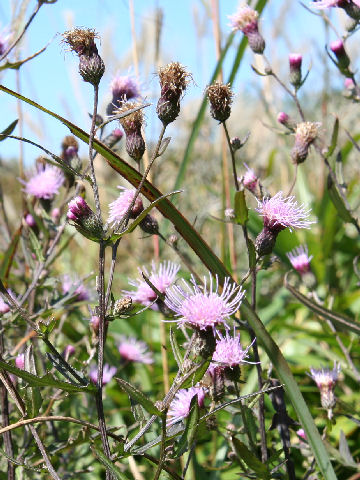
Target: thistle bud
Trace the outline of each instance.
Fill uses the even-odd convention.
[[[321,123],[317,122],[301,122],[296,126],[295,135],[295,143],[292,149],[291,153],[291,157],[294,164],[299,164],[304,162],[307,158],[310,145],[314,142],[318,135]]]
[[[156,234],[154,235],[158,234],[159,229],[158,231],[159,226],[157,221],[154,217],[149,214],[145,216],[145,217],[139,224],[141,229],[146,233],[151,235]]]
[[[250,191],[250,192],[255,193],[257,188],[258,182],[258,178],[254,171],[245,163],[244,162],[245,168],[246,166],[247,171],[243,177],[242,182],[245,188]]]
[[[25,221],[26,225],[32,228],[36,227],[36,222],[33,216],[29,213],[27,213],[25,217]]]
[[[343,42],[340,39],[335,41],[330,44],[330,49],[335,55],[338,62],[337,65],[339,69],[342,73],[347,74],[349,73],[348,68],[350,64],[350,59],[347,54],[345,50]]]
[[[210,103],[210,108],[211,116],[216,120],[222,123],[228,119],[231,113],[231,108],[233,93],[230,87],[230,84],[224,84],[220,82],[214,82],[213,84],[208,86],[206,92],[208,99]]]
[[[102,224],[100,220],[97,216],[91,209],[84,199],[83,197],[77,196],[70,201],[68,205],[68,209],[67,218],[73,221],[76,229],[85,236],[94,240],[98,240],[102,238],[103,231]]]
[[[283,125],[287,128],[292,131],[294,131],[296,127],[296,123],[295,122],[287,113],[283,112],[279,112],[277,119],[278,122]]]
[[[180,101],[191,78],[191,76],[179,62],[173,62],[159,69],[158,73],[161,90],[161,95],[158,101],[157,108],[157,113],[158,117],[162,122],[164,126],[165,126],[174,121],[180,113]]]
[[[63,42],[69,45],[70,49],[79,55],[79,72],[85,82],[88,82],[95,86],[98,85],[105,71],[105,66],[103,61],[99,55],[95,42],[95,38],[99,38],[93,29],[89,29],[76,28],[63,34]]]
[[[240,149],[243,145],[239,137],[233,137],[230,141],[231,146],[234,152]]]
[[[302,54],[292,53],[289,56],[289,60],[290,76],[289,80],[292,85],[297,88],[301,87],[302,77],[301,69],[302,61]]]
[[[76,171],[80,171],[82,164],[81,160],[78,155],[79,145],[75,137],[70,135],[65,137],[61,145],[61,151],[62,149],[61,157],[65,164],[69,166]],[[65,174],[70,188],[74,184],[75,178],[73,173],[66,171]]]
[[[18,355],[17,356],[15,359],[15,363],[16,367],[22,370],[26,369],[25,368],[25,354],[23,353]]]
[[[90,325],[94,333],[97,334],[99,330],[100,318],[99,316],[93,315],[90,320]]]
[[[225,394],[225,385],[224,370],[222,367],[211,364],[208,370],[210,376],[212,381],[210,386],[209,391],[211,397],[215,402],[220,401]]]
[[[337,365],[335,361],[333,370],[323,368],[318,370],[311,368],[310,371],[310,376],[312,377],[320,391],[321,399],[321,403],[322,407],[328,410],[328,416],[330,420],[333,417],[332,410],[336,403],[336,399],[334,393],[334,389],[341,369],[339,363]]]
[[[262,36],[259,32],[258,27],[258,12],[254,10],[246,4],[245,6],[239,7],[237,12],[233,15],[229,17],[231,26],[232,26],[233,30],[240,30],[243,34],[247,36],[249,45],[253,52],[257,54],[262,54],[265,48],[265,42]]]
[[[145,142],[142,135],[141,129],[144,122],[144,115],[142,109],[140,109],[123,117],[119,121],[125,132],[126,136],[126,150],[129,156],[139,163],[145,151]],[[128,102],[115,111],[116,114],[123,114],[130,110],[140,106],[142,104],[135,102]]]

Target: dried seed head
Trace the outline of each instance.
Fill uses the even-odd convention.
[[[185,67],[178,62],[172,62],[164,67],[159,68],[158,73],[161,90],[161,95],[157,105],[157,111],[158,117],[164,125],[167,125],[176,119],[180,111],[180,101],[185,91],[187,86],[191,79],[191,74],[186,71]]]
[[[210,103],[210,109],[212,117],[217,121],[222,122],[226,121],[229,117],[231,113],[231,107],[233,96],[234,95],[230,87],[230,84],[224,84],[221,82],[214,82],[213,84],[208,86],[206,90],[206,93]]]
[[[130,296],[126,296],[116,301],[113,310],[113,315],[116,316],[126,313],[132,308],[132,304],[133,302],[131,297]]]
[[[67,44],[72,52],[73,51],[79,55],[92,55],[93,53],[97,53],[97,48],[94,40],[99,38],[98,34],[96,33],[94,29],[74,28],[73,30],[67,31],[62,34],[63,38],[63,43]]]
[[[317,137],[321,126],[321,122],[301,122],[296,126],[295,133],[295,143],[291,152],[292,159],[294,164],[299,164],[305,161],[308,155],[308,151],[310,146]]]
[[[140,161],[145,151],[146,146],[141,132],[141,128],[144,123],[144,114],[142,109],[140,109],[127,115],[119,120],[126,134],[126,148],[128,155],[136,161]],[[114,112],[114,114],[123,114],[142,105],[138,102],[127,102]]]

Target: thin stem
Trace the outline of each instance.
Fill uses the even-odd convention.
[[[30,424],[29,428],[42,455],[45,463],[50,474],[54,480],[61,480],[57,473],[52,465],[45,448],[34,426]]]
[[[162,431],[160,449],[160,456],[159,461],[156,472],[154,478],[154,480],[158,480],[160,476],[163,466],[165,459],[166,434],[166,424],[167,410],[166,408],[162,415]]]
[[[112,248],[112,256],[110,270],[109,277],[106,294],[105,303],[105,312],[107,312],[109,302],[114,275],[116,263],[117,250],[121,239],[120,237],[115,243]]]
[[[240,188],[236,170],[236,161],[234,151],[231,145],[231,143],[227,127],[225,122],[222,123],[224,129],[229,149],[231,156],[232,162],[232,166],[234,181],[236,191],[239,191]]]
[[[96,211],[99,220],[101,221],[101,209],[99,195],[98,187],[95,174],[94,165],[93,140],[94,140],[96,125],[96,121],[98,102],[98,97],[99,89],[98,85],[94,85],[94,94],[93,111],[92,118],[91,127],[89,135],[89,156],[90,174],[92,182],[92,185],[94,196]]]
[[[162,362],[163,374],[164,388],[165,394],[169,391],[170,387],[169,374],[169,369],[167,351],[166,340],[167,342],[166,327],[165,322],[160,321],[160,332],[161,352]]]
[[[287,196],[290,196],[295,186],[297,178],[298,166],[298,164],[295,164],[295,169],[294,178],[290,188],[287,194]]]

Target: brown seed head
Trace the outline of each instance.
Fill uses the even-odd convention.
[[[66,136],[65,136],[62,142],[61,146],[62,150],[65,150],[70,147],[77,149],[79,148],[79,146],[78,142],[74,136],[70,135]]]
[[[126,134],[131,133],[140,129],[144,122],[144,114],[142,109],[140,109],[135,112],[131,113],[126,116],[119,119],[120,123],[124,129]],[[123,114],[129,111],[142,105],[141,103],[137,102],[128,102],[123,104],[120,108],[114,111],[115,115]]]
[[[321,124],[320,122],[302,122],[298,124],[297,124],[296,128],[295,133],[296,138],[305,143],[309,145],[313,142],[318,135],[320,130]]]
[[[218,122],[223,122],[229,118],[231,111],[231,106],[234,95],[230,87],[230,84],[224,84],[221,82],[214,82],[213,84],[208,86],[206,90],[206,93],[210,103],[211,114],[214,119],[220,121]]]
[[[161,95],[167,95],[171,97],[175,97],[179,100],[181,96],[185,90],[192,77],[191,74],[186,71],[185,67],[178,62],[172,62],[164,67],[160,67],[158,71],[159,80],[161,88]]]
[[[99,37],[94,29],[78,28],[78,27],[68,31],[67,31],[62,34],[63,38],[63,43],[67,44],[72,52],[73,51],[79,55],[85,54],[90,55],[95,52],[97,53],[97,48],[95,44],[95,39]]]

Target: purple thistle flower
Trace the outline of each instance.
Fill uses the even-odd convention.
[[[135,99],[140,97],[140,93],[139,86],[138,82],[130,76],[126,75],[127,76],[117,76],[112,80],[111,84],[112,98],[112,102],[108,104],[106,111],[107,115],[114,115],[117,108],[123,103],[130,100]]]
[[[170,405],[168,416],[171,417],[167,423],[167,425],[172,425],[185,418],[189,415],[190,411],[190,406],[192,398],[197,394],[197,399],[199,407],[202,408],[204,405],[205,391],[202,387],[192,387],[188,389],[181,389],[178,391]]]
[[[332,417],[332,409],[335,405],[336,401],[334,393],[334,389],[341,369],[340,364],[334,363],[334,368],[331,370],[328,368],[315,369],[313,368],[310,369],[310,375],[317,385],[320,391],[321,399],[321,403],[322,407],[328,410],[328,415],[330,420]]]
[[[20,179],[20,182],[25,186],[24,191],[28,194],[36,197],[42,199],[51,200],[55,195],[59,193],[59,189],[62,185],[64,181],[64,176],[62,171],[57,167],[45,164],[43,167],[38,168],[37,173],[26,181]]]
[[[247,36],[250,48],[252,49],[254,53],[262,54],[265,48],[265,42],[258,29],[258,19],[259,13],[247,5],[245,5],[238,8],[237,12],[233,15],[229,17],[230,22],[230,26],[235,30],[240,30],[243,34]]]
[[[86,301],[90,299],[90,294],[88,290],[85,286],[80,280],[71,278],[70,275],[64,275],[62,282],[62,290],[65,295],[71,291],[72,291],[72,297],[76,297],[76,301]],[[74,286],[76,287],[74,291]]]
[[[111,367],[107,364],[105,362],[103,369],[103,385],[105,385],[111,381],[117,370],[117,368],[113,366]],[[97,366],[95,365],[91,367],[89,375],[91,381],[95,384],[97,384],[98,379],[98,375]]]
[[[153,290],[143,279],[140,272],[143,271],[150,281],[157,289],[161,293],[165,294],[167,290],[173,283],[180,268],[180,265],[170,261],[165,261],[156,266],[156,264],[153,260],[150,274],[145,267],[139,268],[140,278],[133,280],[129,280],[130,285],[136,288],[136,290],[128,291],[123,292],[132,298],[133,302],[148,306],[156,300],[157,294]]]
[[[304,430],[304,429],[301,428],[297,430],[296,433],[301,439],[307,441],[307,436]]]
[[[25,368],[25,354],[23,353],[18,355],[17,356],[15,359],[15,363],[16,367],[22,370],[26,369]]]
[[[92,210],[82,196],[75,197],[69,202],[68,207],[67,218],[73,221],[75,227],[79,232],[95,241],[97,241],[102,238],[103,232],[103,228],[101,220]]]
[[[248,166],[245,162],[244,164],[247,170],[242,179],[242,182],[245,188],[246,188],[253,193],[256,191],[257,184],[258,182],[258,178],[253,170],[250,168]]]
[[[2,297],[0,297],[0,315],[2,315],[8,313],[10,310],[10,308],[8,304],[4,301]]]
[[[76,223],[80,223],[82,219],[90,217],[93,213],[91,209],[82,196],[75,197],[69,202],[68,207],[67,218],[75,222]]]
[[[197,285],[195,278],[191,276],[191,286],[183,279],[184,288],[178,285],[175,285],[167,289],[166,293],[165,302],[166,306],[175,312],[176,316],[181,317],[177,321],[179,325],[186,325],[199,330],[205,330],[210,328],[214,330],[217,325],[221,324],[228,328],[227,320],[239,309],[242,299],[244,295],[244,291],[228,277],[225,279],[221,295],[218,293],[219,289],[218,276],[215,277],[215,286],[211,274],[209,273],[210,282],[204,276],[204,286]]]
[[[288,114],[284,112],[279,112],[278,116],[277,117],[277,121],[282,124],[285,125],[288,123],[289,119],[290,118]]]
[[[152,353],[148,351],[148,347],[146,343],[137,339],[133,337],[122,337],[118,349],[121,357],[130,362],[137,362],[147,364],[153,363],[153,358]]]
[[[70,344],[66,346],[64,350],[64,357],[67,359],[75,353],[75,349],[73,345]]]
[[[36,223],[34,218],[29,212],[25,217],[25,221],[28,226],[31,227],[35,227],[36,225]]]
[[[119,185],[118,187],[121,191],[120,195],[116,200],[109,204],[109,214],[108,223],[113,224],[113,225],[117,222],[121,221],[128,209],[134,198],[136,191],[135,189],[128,189]],[[139,195],[136,199],[135,203],[131,210],[130,214],[130,218],[136,218],[143,210],[143,204],[142,200]]]
[[[240,334],[235,335],[235,328],[233,337],[230,336],[228,332],[226,332],[226,336],[223,336],[218,332],[219,339],[216,340],[216,347],[212,359],[213,363],[210,368],[214,366],[219,366],[223,368],[227,368],[228,367],[232,368],[237,366],[244,362],[248,356],[248,352],[252,344],[248,346],[245,350],[242,349],[240,341]]]
[[[306,245],[297,247],[291,251],[286,254],[290,261],[293,268],[301,274],[306,273],[310,271],[310,262],[313,257],[311,254],[310,258],[308,254],[308,249]]]
[[[336,7],[347,9],[347,7],[356,5],[354,6],[360,7],[360,0],[318,0],[312,2],[311,6],[315,8],[322,9]]]
[[[270,198],[265,198],[262,202],[258,201],[258,207],[256,210],[263,218],[264,226],[272,230],[280,231],[288,227],[290,231],[297,228],[304,228],[309,229],[311,224],[316,222],[307,220],[310,213],[310,209],[306,209],[303,204],[298,206],[294,196],[284,197],[282,191],[277,193],[277,194]]]

